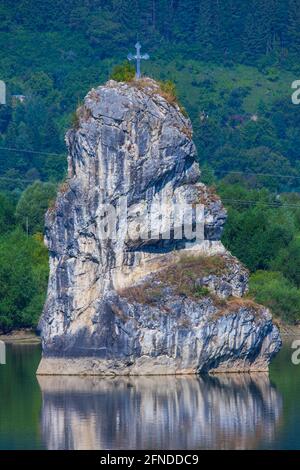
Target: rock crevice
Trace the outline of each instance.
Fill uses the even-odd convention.
[[[218,196],[201,182],[190,121],[174,102],[168,102],[160,93],[156,83],[148,78],[142,85],[110,82],[89,92],[78,114],[77,126],[66,134],[68,150],[68,179],[61,187],[55,204],[46,215],[46,241],[50,255],[50,274],[47,298],[40,324],[43,346],[43,355],[38,374],[89,374],[93,375],[136,374],[175,374],[209,372],[267,370],[268,363],[281,346],[279,334],[268,310],[242,298],[247,293],[248,273],[240,263],[226,251],[220,240],[226,219],[226,212]],[[114,231],[106,238],[108,203],[114,212],[116,223]],[[190,227],[183,226],[183,215],[187,205],[191,210]],[[194,229],[200,225],[201,237]]]

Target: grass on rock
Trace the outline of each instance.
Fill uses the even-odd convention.
[[[198,280],[211,274],[220,275],[226,272],[226,263],[224,258],[219,256],[194,256],[185,254],[181,256],[178,262],[156,273],[153,277],[151,281],[138,285],[129,287],[120,291],[120,295],[127,298],[131,302],[136,302],[149,305],[154,304],[163,297],[163,291],[166,287],[170,287],[175,294],[195,299],[196,300],[209,296],[210,292],[207,288],[200,285]]]
[[[132,286],[121,290],[119,294],[124,297],[131,303],[136,303],[153,306],[157,305],[164,297],[166,288],[172,288],[172,292],[176,295],[192,299],[196,301],[205,298],[209,297],[217,309],[216,313],[213,315],[212,320],[216,320],[224,315],[229,315],[238,311],[243,308],[247,308],[256,315],[261,311],[262,307],[249,297],[244,298],[232,297],[225,299],[220,298],[206,287],[201,285],[201,279],[210,275],[222,276],[227,270],[226,259],[221,256],[196,256],[185,254],[180,257],[178,262],[156,273],[151,280],[139,285]],[[168,307],[164,306],[165,310],[168,311]]]

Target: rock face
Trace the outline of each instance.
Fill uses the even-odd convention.
[[[234,371],[266,371],[271,357],[281,348],[280,336],[267,309],[241,297],[247,292],[248,272],[225,249],[220,240],[227,214],[216,194],[199,181],[200,171],[195,159],[196,151],[192,139],[191,124],[178,107],[151,79],[128,84],[111,82],[89,92],[77,114],[76,128],[67,133],[66,140],[69,151],[67,180],[61,187],[54,207],[46,215],[46,240],[50,256],[50,274],[47,299],[40,323],[44,354],[37,374],[169,374]]]

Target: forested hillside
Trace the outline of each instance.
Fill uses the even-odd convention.
[[[259,300],[271,299],[277,314],[290,321],[300,320],[300,296],[298,274],[300,219],[299,215],[300,163],[300,108],[291,103],[291,83],[300,77],[300,0],[251,0],[244,2],[233,0],[55,0],[48,2],[41,0],[4,0],[0,7],[0,78],[6,82],[8,94],[7,106],[0,106],[0,253],[10,253],[1,257],[0,274],[0,327],[35,325],[41,308],[47,279],[47,255],[42,246],[43,215],[54,196],[57,184],[64,179],[66,164],[64,133],[73,121],[73,113],[89,89],[104,82],[110,77],[115,65],[123,62],[129,52],[133,52],[137,37],[152,58],[143,64],[143,72],[159,80],[172,80],[176,85],[179,99],[191,117],[204,180],[218,187],[229,210],[229,220],[224,239],[227,245],[253,271],[253,291]],[[32,267],[28,297],[18,297],[17,292],[27,275],[19,267],[25,263]],[[280,304],[282,298],[291,299],[297,307],[287,311],[287,302]],[[12,248],[21,246],[18,257],[12,262]],[[293,264],[294,275],[286,271],[287,258]],[[275,298],[279,284],[284,292],[280,298]],[[44,274],[40,276],[38,265]]]
[[[299,139],[296,131],[300,113],[291,103],[291,82],[297,78],[300,49],[300,0],[252,0],[248,2],[199,0],[55,0],[51,3],[40,0],[4,0],[0,8],[0,78],[6,81],[10,97],[7,106],[0,109],[0,146],[18,148],[23,152],[1,150],[0,169],[2,189],[24,189],[24,185],[34,179],[59,180],[65,167],[63,135],[71,121],[72,113],[87,91],[92,87],[108,79],[114,65],[125,59],[129,51],[133,52],[137,35],[152,59],[144,65],[144,71],[158,79],[173,79],[176,83],[181,100],[192,118],[201,161],[206,161],[221,175],[230,170],[240,171],[284,173],[294,175],[299,165]],[[295,184],[294,180],[272,181],[273,186],[292,188]],[[25,103],[21,103],[10,95],[25,95]],[[32,150],[46,153],[27,153],[22,150]],[[20,177],[29,181],[16,181]]]

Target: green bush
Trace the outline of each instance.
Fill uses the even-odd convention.
[[[15,210],[14,205],[5,195],[1,194],[0,195],[0,235],[1,235],[12,229],[13,226],[15,222],[14,212]]]
[[[29,234],[33,234],[39,232],[43,232],[44,228],[44,217],[50,203],[56,197],[56,185],[52,183],[43,183],[39,181],[35,181],[32,185],[28,186],[21,196],[16,209],[16,219],[25,231],[28,227]]]
[[[257,302],[269,307],[275,315],[281,318],[288,323],[296,323],[300,321],[300,290],[298,289],[285,278],[282,273],[267,271],[258,271],[250,277],[250,295],[254,296]]]
[[[267,190],[253,191],[249,191],[239,185],[221,185],[219,192],[225,204],[228,208],[228,217],[223,236],[223,241],[226,247],[245,264],[251,271],[255,271],[259,269],[268,269],[271,262],[279,251],[292,241],[295,234],[295,221],[292,213],[288,211],[283,207],[271,207],[276,204],[276,200]]]
[[[0,257],[1,261],[0,268],[0,330],[7,332],[13,328],[30,327],[36,327],[38,321],[41,314],[46,293],[48,274],[48,255],[47,250],[43,244],[42,235],[38,234],[32,237],[27,237],[22,230],[16,229],[15,231],[0,238]]]
[[[206,296],[209,296],[210,294],[210,293],[209,289],[203,286],[198,286],[195,288],[194,295],[195,297],[200,299]]]
[[[161,91],[167,95],[175,101],[177,98],[177,93],[176,86],[174,82],[170,80],[165,80],[167,81],[160,81],[159,83]]]
[[[110,79],[120,82],[128,82],[132,81],[135,77],[135,68],[132,64],[127,61],[122,64],[118,65],[114,67],[110,77]]]
[[[188,117],[188,114],[185,108],[181,104],[178,99],[178,96],[176,87],[175,83],[171,80],[168,80],[164,81],[160,81],[159,83],[160,89],[160,93],[169,103],[174,105],[176,103],[179,107],[182,114],[186,117]]]
[[[289,244],[287,248],[282,249],[278,254],[278,255],[275,259],[271,261],[270,266],[272,270],[282,272],[285,277],[291,282],[295,284],[299,289],[300,285],[300,239],[296,238]]]

